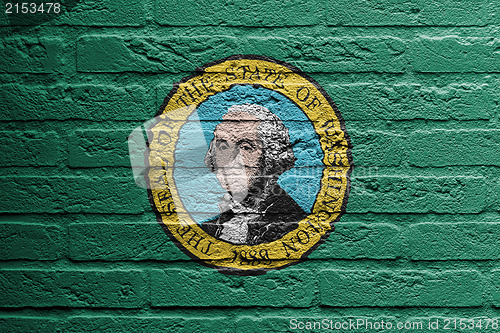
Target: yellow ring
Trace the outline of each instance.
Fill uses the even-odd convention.
[[[209,64],[198,70],[198,74],[187,78],[175,85],[161,109],[158,122],[151,127],[150,150],[148,160],[150,166],[164,166],[160,168],[150,167],[147,180],[150,185],[150,200],[160,222],[167,233],[184,252],[205,264],[231,274],[259,274],[271,269],[279,268],[295,263],[304,258],[326,238],[345,209],[349,192],[352,161],[350,154],[350,143],[340,114],[331,100],[318,84],[294,67],[290,65],[260,56],[243,56],[239,55]],[[250,85],[258,85],[278,92],[292,100],[308,117],[320,139],[320,145],[324,155],[323,162],[325,166],[321,181],[321,186],[310,214],[300,222],[298,228],[275,241],[256,245],[236,245],[215,238],[205,233],[198,224],[190,217],[179,198],[170,166],[174,164],[174,151],[181,127],[196,108],[210,96],[228,90],[234,85]],[[169,185],[158,188],[159,181]]]

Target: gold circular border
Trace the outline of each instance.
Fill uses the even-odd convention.
[[[264,57],[239,55],[209,64],[198,70],[198,74],[187,78],[177,84],[166,99],[160,111],[157,122],[150,128],[150,138],[148,162],[150,167],[146,177],[151,189],[149,193],[151,203],[163,227],[179,248],[191,257],[201,260],[203,264],[220,269],[228,274],[262,273],[270,269],[280,268],[300,261],[327,237],[333,226],[345,209],[350,185],[349,177],[351,169],[350,143],[341,118],[334,104],[320,86],[293,66]],[[294,102],[310,120],[320,139],[320,145],[324,155],[323,162],[325,166],[321,180],[321,186],[310,214],[300,222],[298,227],[281,238],[272,242],[255,245],[236,245],[214,238],[203,231],[198,223],[192,220],[179,198],[173,175],[174,152],[180,129],[198,105],[213,95],[230,89],[234,85],[257,85],[279,92]]]

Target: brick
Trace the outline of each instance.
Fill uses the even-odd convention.
[[[156,22],[162,25],[173,26],[198,26],[203,25],[216,26],[220,25],[237,26],[264,27],[269,26],[273,27],[296,26],[305,26],[317,24],[321,22],[321,5],[316,1],[286,1],[282,2],[278,1],[262,2],[254,0],[250,1],[238,0],[231,3],[222,0],[214,1],[198,1],[190,0],[181,2],[170,0],[168,1],[155,1],[155,16]],[[298,13],[303,13],[307,15],[295,15]]]
[[[51,12],[47,13],[48,6],[46,6],[45,13],[28,14],[16,13],[5,15],[3,10],[0,15],[0,26],[21,26],[50,25],[94,26],[139,26],[145,23],[146,14],[145,13],[144,2],[140,1],[131,2],[104,0],[85,0],[87,1],[69,2],[65,2],[61,4],[60,13],[55,13],[54,8],[50,8]],[[42,1],[36,0],[34,3],[40,4]]]
[[[401,242],[400,229],[393,225],[387,224],[344,223],[342,220],[335,224],[335,230],[331,232],[327,240],[308,256],[309,259],[359,259],[363,258],[378,259],[393,259],[400,255],[401,249]]]
[[[406,162],[411,166],[424,167],[465,166],[497,166],[500,160],[500,151],[494,148],[500,144],[499,130],[493,129],[436,129],[420,130],[420,125],[410,129],[408,125],[398,124],[392,124],[389,131],[373,131],[368,129],[374,127],[367,124],[350,122],[349,126],[357,129],[348,131],[353,146],[352,153],[355,165],[360,167],[369,166],[398,166]]]
[[[0,161],[0,166],[56,166],[60,164],[64,156],[63,153],[65,149],[65,143],[61,141],[60,135],[54,131],[43,132],[33,131],[0,131],[0,145],[2,148],[2,158]]]
[[[166,260],[170,261],[179,260],[189,260],[188,256],[181,252],[164,232],[159,223],[155,222],[131,223],[110,223],[106,222],[100,223],[95,222],[93,223],[74,223],[69,226],[69,255],[71,259],[76,260]]]
[[[34,85],[6,84],[0,86],[0,95],[3,102],[0,106],[0,119],[5,120],[61,120],[78,119],[99,121],[104,120],[139,120],[143,121],[155,114],[154,104],[149,104],[145,88],[137,85],[121,86],[109,84]]]
[[[351,213],[364,213],[368,212],[381,213],[449,213],[453,214],[464,213],[478,213],[487,210],[492,201],[497,200],[490,194],[495,193],[484,177],[461,176],[455,177],[436,177],[396,176],[381,175],[377,176],[354,176],[352,180],[348,208]]]
[[[145,24],[146,18],[145,3],[142,1],[123,1],[101,0],[86,0],[78,2],[71,10],[66,11],[65,15],[59,16],[53,24],[61,25],[88,26],[141,26]]]
[[[409,152],[409,163],[419,167],[459,165],[483,165],[500,166],[500,149],[494,149],[500,145],[500,130],[494,129],[476,129],[472,130],[445,130],[417,131],[408,136],[407,148]]]
[[[228,318],[211,316],[207,317],[197,315],[192,317],[188,316],[184,316],[178,317],[174,316],[170,317],[166,316],[126,316],[115,315],[111,316],[76,316],[69,319],[65,332],[100,332],[104,333],[127,332],[133,331],[140,332],[170,332],[174,333],[189,332],[234,332],[234,326]]]
[[[403,40],[393,37],[354,37],[340,38],[328,37],[324,38],[298,37],[281,38],[277,37],[249,37],[247,53],[256,54],[264,54],[269,57],[286,61],[307,73],[312,72],[347,72],[361,73],[359,72],[398,73],[404,72],[406,65],[405,55],[407,46]]]
[[[68,162],[70,167],[91,167],[114,166],[123,166],[130,167],[131,163],[128,148],[128,137],[131,133],[133,129],[100,130],[78,130],[72,133],[70,138]]]
[[[0,42],[0,54],[2,54],[2,60],[0,63],[0,73],[52,73],[61,71],[64,64],[66,64],[62,39],[54,37],[41,37],[39,38],[14,38],[2,39]]]
[[[262,317],[264,318],[249,316],[239,316],[236,320],[235,325],[242,331],[247,333],[258,332],[279,332],[288,331],[293,328],[298,329],[298,325],[294,326],[293,318],[273,317]]]
[[[6,213],[77,213],[81,212],[90,213],[116,213],[123,214],[128,213],[135,214],[142,213],[148,205],[146,191],[136,186],[132,176],[128,178],[110,177],[106,176],[101,178],[75,177],[2,177],[1,181],[4,185],[4,190],[0,192],[0,211]]]
[[[234,37],[220,36],[173,37],[167,38],[148,38],[134,37],[122,38],[118,36],[94,36],[81,37],[78,42],[77,55],[78,72],[172,72],[191,71],[196,67],[203,65],[207,59],[218,59],[239,53],[258,54],[262,53],[272,58],[278,58],[297,66],[307,72],[386,72],[399,73],[404,71],[406,64],[404,57],[406,46],[403,40],[392,37],[383,37],[329,38],[291,37],[287,39],[274,37],[250,37],[246,39],[238,39]]]
[[[448,0],[437,2],[430,0],[426,0],[415,2],[402,2],[394,0],[381,0],[371,1],[357,0],[353,1],[347,0],[342,0],[328,3],[326,19],[327,24],[331,25],[350,26],[484,26],[491,22],[493,14],[490,3],[472,2],[468,0]],[[475,10],[470,10],[472,5]]]
[[[39,307],[52,307],[56,306],[69,307],[101,307],[134,308],[140,307],[144,302],[146,283],[146,274],[138,270],[129,269],[125,270],[109,270],[105,271],[93,270],[84,271],[68,270],[51,271],[47,270],[0,270],[0,306],[11,308],[28,306]]]
[[[476,73],[499,72],[500,54],[497,50],[500,44],[500,40],[493,38],[448,36],[446,37],[421,37],[412,43],[410,48],[411,62],[414,70],[418,72],[441,73],[465,73],[469,72]]]
[[[395,225],[401,228],[406,228],[414,224],[421,223],[470,223],[471,221],[489,223],[498,223],[498,215],[496,212],[492,212],[471,216],[467,214],[414,214],[410,213],[396,214],[387,213],[383,214],[379,213],[365,213],[359,214],[350,212],[348,208],[346,213],[341,218],[340,223],[350,223],[361,222],[367,224],[372,224],[381,223]],[[403,234],[406,230],[402,230]]]
[[[493,203],[491,207],[495,210],[500,211],[500,194],[499,196],[500,190],[500,176],[497,176],[495,181],[493,183],[493,190],[491,194]]]
[[[13,333],[14,332],[31,332],[50,333],[57,332],[60,328],[61,323],[58,319],[50,317],[9,316],[2,316],[0,319],[0,331]]]
[[[496,93],[496,89],[489,84],[462,83],[450,84],[442,87],[428,86],[417,84],[400,83],[392,85],[377,83],[335,84],[323,86],[336,104],[346,120],[370,120],[374,119],[403,120],[423,119],[432,120],[446,120],[451,119],[464,120],[493,119],[498,107],[493,97]]]
[[[402,135],[396,135],[392,133],[377,131],[351,131],[349,133],[353,147],[352,152],[355,166],[400,166],[405,158],[405,137]]]
[[[500,7],[498,3],[493,3],[491,7],[494,14],[493,23],[497,23],[496,24],[500,23],[500,16],[498,15],[500,12]]]
[[[428,271],[396,271],[338,270],[324,270],[319,273],[319,285],[320,301],[322,305],[346,307],[372,306],[395,307],[421,306],[444,307],[466,307],[479,306],[483,304],[482,296],[484,285],[481,275],[477,271],[455,270],[434,272]]]
[[[493,305],[498,308],[500,308],[500,270],[496,269],[498,270],[493,270],[491,274],[491,280],[493,283],[493,287],[492,291],[493,297]]]
[[[155,1],[153,10],[157,24],[169,26],[229,26],[270,27],[307,26],[321,24],[340,26],[485,26],[493,20],[496,8],[490,3],[472,3],[466,0],[456,1],[447,0],[437,4],[429,0],[412,3],[402,3],[395,1],[376,1],[368,2],[361,0],[354,1],[340,0],[333,3],[326,3],[319,1],[291,1],[281,2],[277,1],[265,2],[237,0],[229,4],[222,0],[214,1],[195,1],[191,0],[179,2],[171,0],[167,1]],[[136,26],[143,25],[146,19],[144,4],[140,2],[114,3],[108,0],[100,1],[87,0],[82,2],[64,4],[62,13],[54,14],[40,13],[36,15],[14,14],[7,15],[0,11],[0,25],[39,25],[44,24],[57,25],[110,26]],[[469,10],[470,6],[474,6],[474,11]]]
[[[170,72],[191,71],[195,68],[202,65],[208,59],[219,59],[237,53],[239,49],[238,41],[235,37],[215,36],[156,38],[147,38],[135,37],[123,38],[116,36],[84,36],[78,40],[77,55],[77,70],[83,72]]]
[[[411,259],[418,260],[474,260],[497,259],[500,255],[500,249],[498,245],[500,242],[500,223],[436,223],[421,223],[411,226],[406,234],[406,246],[407,252]]]
[[[61,258],[65,250],[65,245],[64,232],[60,227],[52,225],[15,223],[0,223],[0,232],[3,240],[0,244],[0,251],[2,259],[21,259],[44,260],[52,260]]]
[[[227,276],[208,269],[198,269],[194,270],[184,269],[169,269],[167,270],[154,270],[151,274],[151,304],[156,307],[161,306],[183,306],[187,307],[210,306],[245,306],[296,307],[307,307],[311,305],[314,298],[315,288],[315,282],[311,272],[304,270],[289,269],[281,271],[273,271],[261,276]]]

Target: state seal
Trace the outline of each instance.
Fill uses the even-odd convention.
[[[350,141],[342,118],[335,104],[319,84],[295,67],[286,63],[261,56],[247,55],[237,55],[204,65],[194,74],[176,83],[166,98],[155,119],[148,125],[145,180],[148,190],[149,200],[164,231],[183,252],[203,264],[227,274],[262,274],[271,269],[283,268],[303,260],[326,239],[345,210],[349,193],[352,162]]]

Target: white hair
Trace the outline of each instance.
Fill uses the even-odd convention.
[[[260,120],[258,128],[259,136],[263,144],[264,168],[264,173],[269,176],[274,175],[278,176],[290,169],[294,166],[296,160],[290,142],[288,130],[285,126],[280,118],[266,108],[260,105],[247,103],[248,104],[234,105],[229,108],[227,114],[239,112],[244,112],[254,116]],[[205,157],[205,164],[213,171],[215,171],[214,151],[213,140]]]

